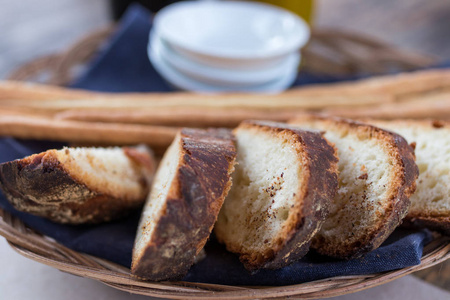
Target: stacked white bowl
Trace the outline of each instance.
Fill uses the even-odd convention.
[[[299,16],[281,8],[256,2],[232,1],[183,1],[167,6],[156,14],[150,36],[148,51],[150,61],[163,78],[176,87],[183,90],[212,93],[221,92],[249,92],[276,93],[284,90],[292,84],[296,77],[300,58],[300,48],[305,45],[309,38],[309,27]]]

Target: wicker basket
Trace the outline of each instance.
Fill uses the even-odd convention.
[[[0,214],[2,218],[0,222],[0,235],[6,238],[11,247],[20,254],[26,257],[68,273],[100,281],[109,286],[132,293],[164,298],[183,299],[189,298],[218,299],[247,299],[278,298],[292,296],[303,299],[312,299],[337,296],[370,288],[393,280],[419,270],[424,269],[444,261],[450,257],[450,238],[437,236],[425,248],[420,265],[405,268],[398,270],[369,275],[347,276],[336,277],[295,285],[276,287],[246,287],[186,282],[162,282],[158,283],[141,281],[131,277],[129,269],[103,259],[76,252],[61,245],[49,238],[41,235],[26,226],[17,218],[0,209]]]
[[[17,218],[0,209],[0,235],[6,238],[11,247],[20,254],[26,257],[68,273],[100,281],[109,286],[132,293],[164,298],[184,299],[189,298],[220,299],[242,299],[281,298],[292,296],[303,299],[312,299],[337,296],[370,288],[396,279],[416,271],[424,269],[444,261],[450,257],[450,237],[436,236],[425,248],[420,265],[377,274],[335,277],[301,284],[278,287],[254,287],[232,286],[186,282],[161,282],[157,283],[141,281],[131,277],[129,269],[106,260],[71,250],[59,244],[55,241],[34,231]],[[394,69],[407,70],[429,65],[433,61],[429,58],[400,51],[375,40],[348,33],[325,30],[313,32],[312,39],[309,45],[304,51],[304,68],[311,72],[333,74],[348,74],[354,72],[379,73]],[[65,85],[73,79],[75,67],[88,61],[97,51],[106,38],[115,30],[112,26],[94,33],[81,40],[63,53],[40,58],[21,67],[11,74],[10,79],[34,81],[46,75],[44,82],[56,85]],[[352,49],[359,47],[359,56],[354,56]]]
[[[310,43],[302,50],[302,69],[312,73],[331,75],[349,75],[357,73],[374,74],[388,73],[394,71],[407,71],[425,67],[433,64],[433,58],[400,50],[376,39],[363,36],[359,34],[327,29],[312,31]],[[39,58],[21,66],[10,74],[9,79],[23,81],[30,81],[45,77],[45,83],[56,85],[65,85],[71,82],[75,76],[76,67],[88,61],[95,55],[102,44],[115,31],[115,26],[108,26],[83,38],[62,53]]]

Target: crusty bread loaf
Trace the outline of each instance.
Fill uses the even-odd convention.
[[[281,268],[299,259],[308,251],[312,236],[320,229],[328,210],[329,203],[333,198],[337,189],[337,161],[336,150],[318,133],[294,129],[284,124],[269,122],[245,121],[234,131],[237,142],[237,161],[236,170],[233,174],[233,185],[222,209],[215,227],[215,233],[218,240],[226,245],[228,250],[238,254],[245,267],[250,271],[262,268]]]
[[[131,272],[135,276],[155,281],[173,279],[180,279],[194,262],[196,255],[201,251],[211,232],[218,215],[224,199],[231,185],[231,174],[234,169],[234,163],[236,155],[233,137],[231,131],[224,129],[211,129],[207,130],[193,129],[183,129],[176,137],[172,144],[166,152],[157,171],[150,195],[144,207],[137,233],[133,251]]]
[[[395,121],[388,121],[370,120],[369,122],[388,130],[395,132],[402,136],[415,147],[416,162],[419,168],[419,176],[417,182],[417,190],[411,197],[411,207],[405,219],[406,223],[417,226],[428,227],[450,236],[450,123],[438,121],[415,121],[411,120]]]
[[[0,186],[7,198],[16,209],[36,215],[44,217],[56,222],[74,224],[103,222],[118,218],[139,207],[144,203],[149,189],[149,182],[153,174],[155,164],[150,150],[145,147],[131,148],[117,148],[65,148],[61,150],[51,150],[13,161],[0,164]]]
[[[357,257],[378,247],[402,221],[410,205],[409,198],[415,189],[415,181],[418,175],[418,170],[414,160],[413,150],[401,136],[370,125],[337,118],[314,116],[304,116],[289,123],[302,128],[321,130],[328,140],[334,143],[338,150],[339,162],[339,189],[330,210],[330,214],[319,233],[314,237],[312,245],[319,253],[330,256],[347,259]]]

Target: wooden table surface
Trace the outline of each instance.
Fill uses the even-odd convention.
[[[373,36],[397,46],[401,48],[435,57],[439,61],[450,61],[450,0],[399,0],[395,1],[383,0],[317,0],[316,7],[314,26],[318,28],[331,28],[344,29]],[[0,0],[0,79],[6,78],[9,73],[20,65],[37,57],[61,51],[78,39],[93,30],[111,23],[108,0],[42,0],[38,1],[28,0],[15,1],[7,0]],[[441,287],[450,290],[450,260],[433,268],[416,273],[416,275]]]

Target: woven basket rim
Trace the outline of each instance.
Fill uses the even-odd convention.
[[[187,282],[146,282],[131,277],[129,269],[106,260],[72,250],[41,234],[28,227],[20,220],[0,208],[0,233],[14,250],[25,257],[68,273],[96,280],[114,288],[131,293],[163,298],[182,299],[192,298],[201,299],[245,299],[278,298],[292,296],[301,299],[312,299],[337,296],[355,292],[383,284],[409,274],[432,266],[450,258],[450,238],[439,236],[425,247],[421,264],[397,270],[374,274],[362,275],[341,276],[292,285],[272,287],[264,286],[249,287]],[[379,62],[394,62],[406,69],[419,67],[428,65],[434,59],[401,51],[378,41],[351,33],[332,30],[315,30],[313,34],[318,42],[326,46],[331,43],[336,46],[335,50],[342,56],[342,62],[335,62],[305,49],[304,55],[310,55],[311,66],[328,70],[332,64],[338,70],[357,69],[367,65],[367,59],[358,57],[350,57],[345,44],[351,43],[377,50],[369,55],[372,62],[376,58],[377,63],[372,65],[375,71],[379,68]],[[63,85],[71,80],[70,70],[75,66],[81,64],[93,56],[105,40],[115,29],[113,24],[84,37],[64,52],[40,58],[22,66],[11,74],[10,79],[27,80],[46,69],[51,75],[48,83]]]
[[[348,74],[356,71],[377,74],[389,72],[394,65],[401,70],[412,70],[429,66],[437,61],[435,57],[416,53],[394,47],[376,38],[360,34],[356,32],[331,28],[314,28],[312,32],[312,37],[307,47],[302,49],[303,63],[303,67],[324,74]],[[89,61],[98,52],[102,45],[117,30],[117,24],[112,23],[93,31],[77,41],[64,51],[35,59],[19,67],[8,76],[8,80],[28,81],[43,71],[47,71],[51,77],[46,82],[55,85],[65,85],[73,81],[72,69]],[[331,50],[333,55],[326,55],[309,48],[314,45]],[[364,49],[363,54],[355,55],[349,50],[353,47]]]
[[[0,208],[0,233],[14,250],[25,257],[71,274],[96,280],[114,288],[131,293],[163,298],[182,299],[192,298],[201,299],[238,299],[277,298],[291,296],[303,299],[312,299],[337,296],[359,291],[380,285],[417,271],[433,266],[450,258],[450,237],[436,235],[430,243],[425,246],[421,262],[419,265],[408,267],[402,269],[374,274],[341,276],[292,285],[271,287],[267,286],[256,286],[252,287],[186,282],[182,281],[174,282],[149,282],[136,279],[131,276],[129,269],[106,260],[69,249],[50,238],[42,235],[25,225],[21,220]]]

